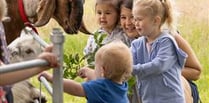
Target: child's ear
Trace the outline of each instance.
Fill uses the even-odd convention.
[[[154,24],[156,25],[160,25],[161,23],[161,17],[160,16],[156,16],[154,19]]]
[[[107,69],[103,66],[101,70],[101,74],[103,78],[104,76],[104,74],[107,73]]]

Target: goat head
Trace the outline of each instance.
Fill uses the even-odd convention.
[[[89,34],[89,33],[85,28],[84,23],[82,23],[83,11],[83,0],[40,0],[38,3],[37,9],[36,10],[37,14],[37,18],[34,20],[38,20],[33,24],[38,27],[45,25],[50,19],[52,17],[60,24],[65,31],[66,33],[73,34],[77,33],[77,32],[79,29],[83,32]],[[36,0],[25,0],[25,2],[24,4],[28,3],[29,4],[33,1],[38,1]],[[81,29],[80,28],[81,26]]]
[[[10,62],[13,63],[23,61],[30,60],[36,58],[43,50],[43,49],[39,43],[34,39],[32,35],[28,34],[25,33],[27,32],[23,30],[21,33],[21,36],[17,38],[8,46],[8,50],[10,54]]]
[[[24,7],[25,9],[26,15],[31,23],[38,27],[39,27],[43,26],[49,22],[50,18],[54,18],[58,23],[64,30],[66,33],[71,34],[76,34],[79,30],[84,33],[86,34],[90,34],[90,33],[86,28],[82,20],[83,14],[83,5],[84,1],[82,0],[23,0]],[[19,36],[22,29],[25,27],[18,10],[18,5],[17,0],[6,0],[7,4],[8,12],[7,16],[11,18],[10,22],[3,22],[5,29],[7,43],[9,44]]]

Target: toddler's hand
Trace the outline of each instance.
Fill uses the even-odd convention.
[[[96,79],[96,77],[93,69],[86,67],[81,68],[78,72],[78,76],[82,78],[86,78],[87,81],[90,80]]]
[[[45,77],[47,81],[53,80],[52,79],[52,75],[47,72],[43,72],[39,74],[38,77],[39,82],[40,81],[40,77]]]
[[[87,77],[87,73],[89,68],[85,67],[81,68],[78,72],[78,76],[82,78],[86,78]]]

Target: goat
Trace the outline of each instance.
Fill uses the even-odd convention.
[[[27,32],[26,30],[22,30],[21,35],[20,37],[16,38],[13,42],[8,45],[8,50],[10,54],[10,62],[12,63],[24,61],[30,60],[36,58],[43,50],[43,49],[39,43],[34,39],[32,35]],[[44,94],[40,94],[40,91],[32,85],[29,81],[30,80],[24,80],[26,81],[22,81],[13,85],[12,89],[14,100],[15,103],[36,103],[33,101],[38,101],[40,96],[41,96],[41,103],[46,103],[46,99]]]
[[[73,34],[77,33],[78,29],[82,32],[87,34],[91,34],[86,29],[83,22],[82,23],[83,9],[83,1],[85,0],[23,0],[24,8],[25,13],[29,21],[37,27],[43,26],[49,22],[50,18],[54,18],[64,30],[66,33]],[[6,35],[6,39],[8,44],[12,42],[13,40],[19,36],[21,31],[25,26],[23,21],[22,20],[18,10],[18,0],[6,0],[8,9],[8,13],[7,16],[11,18],[10,22],[3,22],[4,26]]]

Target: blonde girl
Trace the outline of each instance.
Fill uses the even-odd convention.
[[[131,48],[133,56],[133,60],[134,64],[133,69],[133,74],[137,76],[138,82],[137,80],[139,90],[139,94],[142,101],[142,103],[185,103],[184,93],[181,82],[181,71],[184,66],[185,61],[187,54],[182,51],[178,46],[172,35],[169,31],[173,31],[174,25],[173,26],[174,17],[173,13],[172,6],[169,0],[139,0],[134,4],[133,9],[134,23],[138,34],[142,36],[136,40],[135,39],[131,45]],[[162,30],[166,24],[168,31]]]

